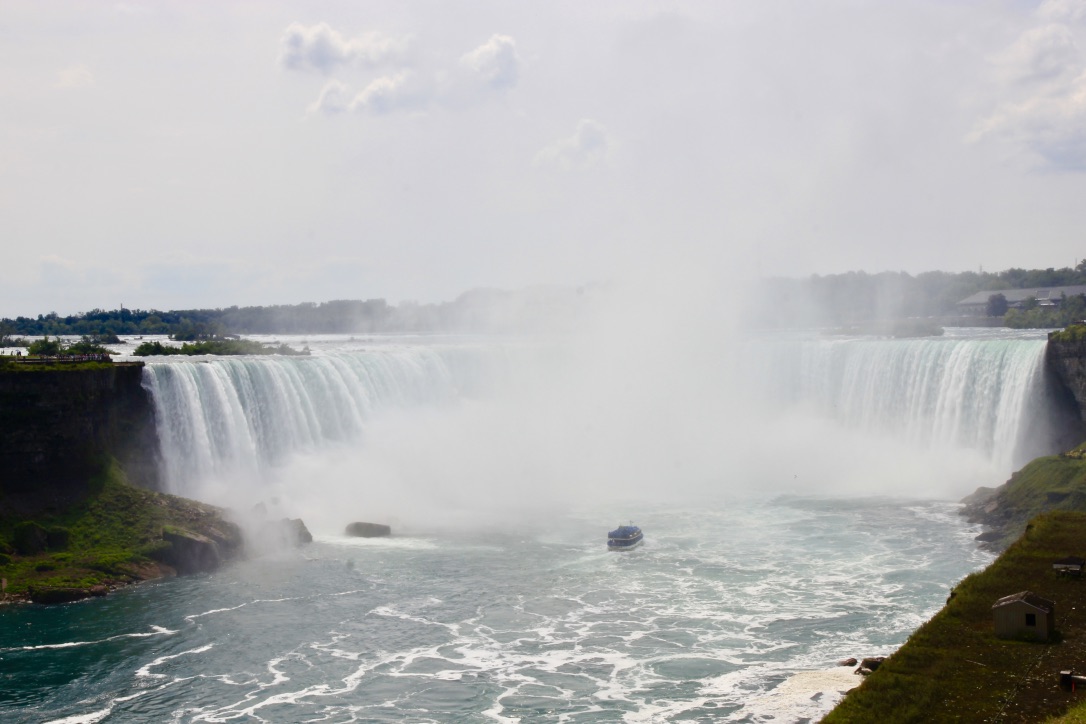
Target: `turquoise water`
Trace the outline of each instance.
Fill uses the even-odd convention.
[[[578,511],[522,528],[435,532],[366,540],[324,535],[307,547],[245,560],[213,575],[149,582],[100,599],[56,607],[0,606],[0,721],[116,722],[475,721],[576,722],[739,721],[800,721],[821,716],[840,695],[832,690],[784,700],[781,684],[800,671],[832,669],[838,659],[889,653],[941,605],[954,582],[990,560],[971,541],[977,531],[961,522],[949,502],[781,497],[769,501],[727,499],[696,509],[649,507],[634,521],[646,531],[646,543],[634,552],[607,553],[605,532],[619,523],[596,511]]]

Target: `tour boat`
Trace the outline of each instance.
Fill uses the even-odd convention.
[[[643,542],[643,534],[640,528],[632,524],[628,525],[621,525],[615,530],[608,532],[608,550],[615,551],[620,551],[631,550],[635,548]]]

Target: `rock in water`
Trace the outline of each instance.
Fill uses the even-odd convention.
[[[265,522],[255,532],[255,544],[265,548],[295,548],[312,542],[313,538],[302,520],[298,519],[283,518],[282,520]]]
[[[156,557],[176,569],[179,574],[186,574],[213,571],[221,565],[223,557],[217,542],[206,536],[183,529],[167,526],[162,533],[162,539],[169,543],[170,547],[157,553]]]
[[[313,542],[313,538],[302,520],[298,519],[284,519],[282,522],[283,527],[288,531],[290,536],[294,542],[295,547],[296,546]]]
[[[391,535],[391,528],[386,525],[362,522],[352,522],[346,528],[346,535],[357,537],[381,537]]]
[[[860,662],[860,666],[857,672],[865,676],[878,669],[880,665],[884,662],[886,657],[879,656],[881,657],[866,657]]]

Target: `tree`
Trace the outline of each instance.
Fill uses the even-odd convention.
[[[1000,293],[989,295],[987,303],[986,314],[990,317],[1002,317],[1007,313],[1009,306],[1006,297]]]
[[[27,350],[29,355],[35,355],[54,356],[62,354],[64,350],[63,344],[59,337],[50,340],[48,336],[44,336],[42,340],[36,340],[29,345]]]

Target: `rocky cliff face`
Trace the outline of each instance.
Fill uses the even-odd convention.
[[[20,515],[62,507],[86,495],[88,481],[101,467],[103,454],[118,458],[133,483],[153,489],[157,484],[157,437],[151,400],[142,386],[142,363],[125,363],[107,367],[52,370],[0,371],[0,507]]]
[[[1075,401],[1080,419],[1086,422],[1086,340],[1062,341],[1050,335],[1046,350],[1046,364],[1050,371],[1054,373],[1059,382]]]

